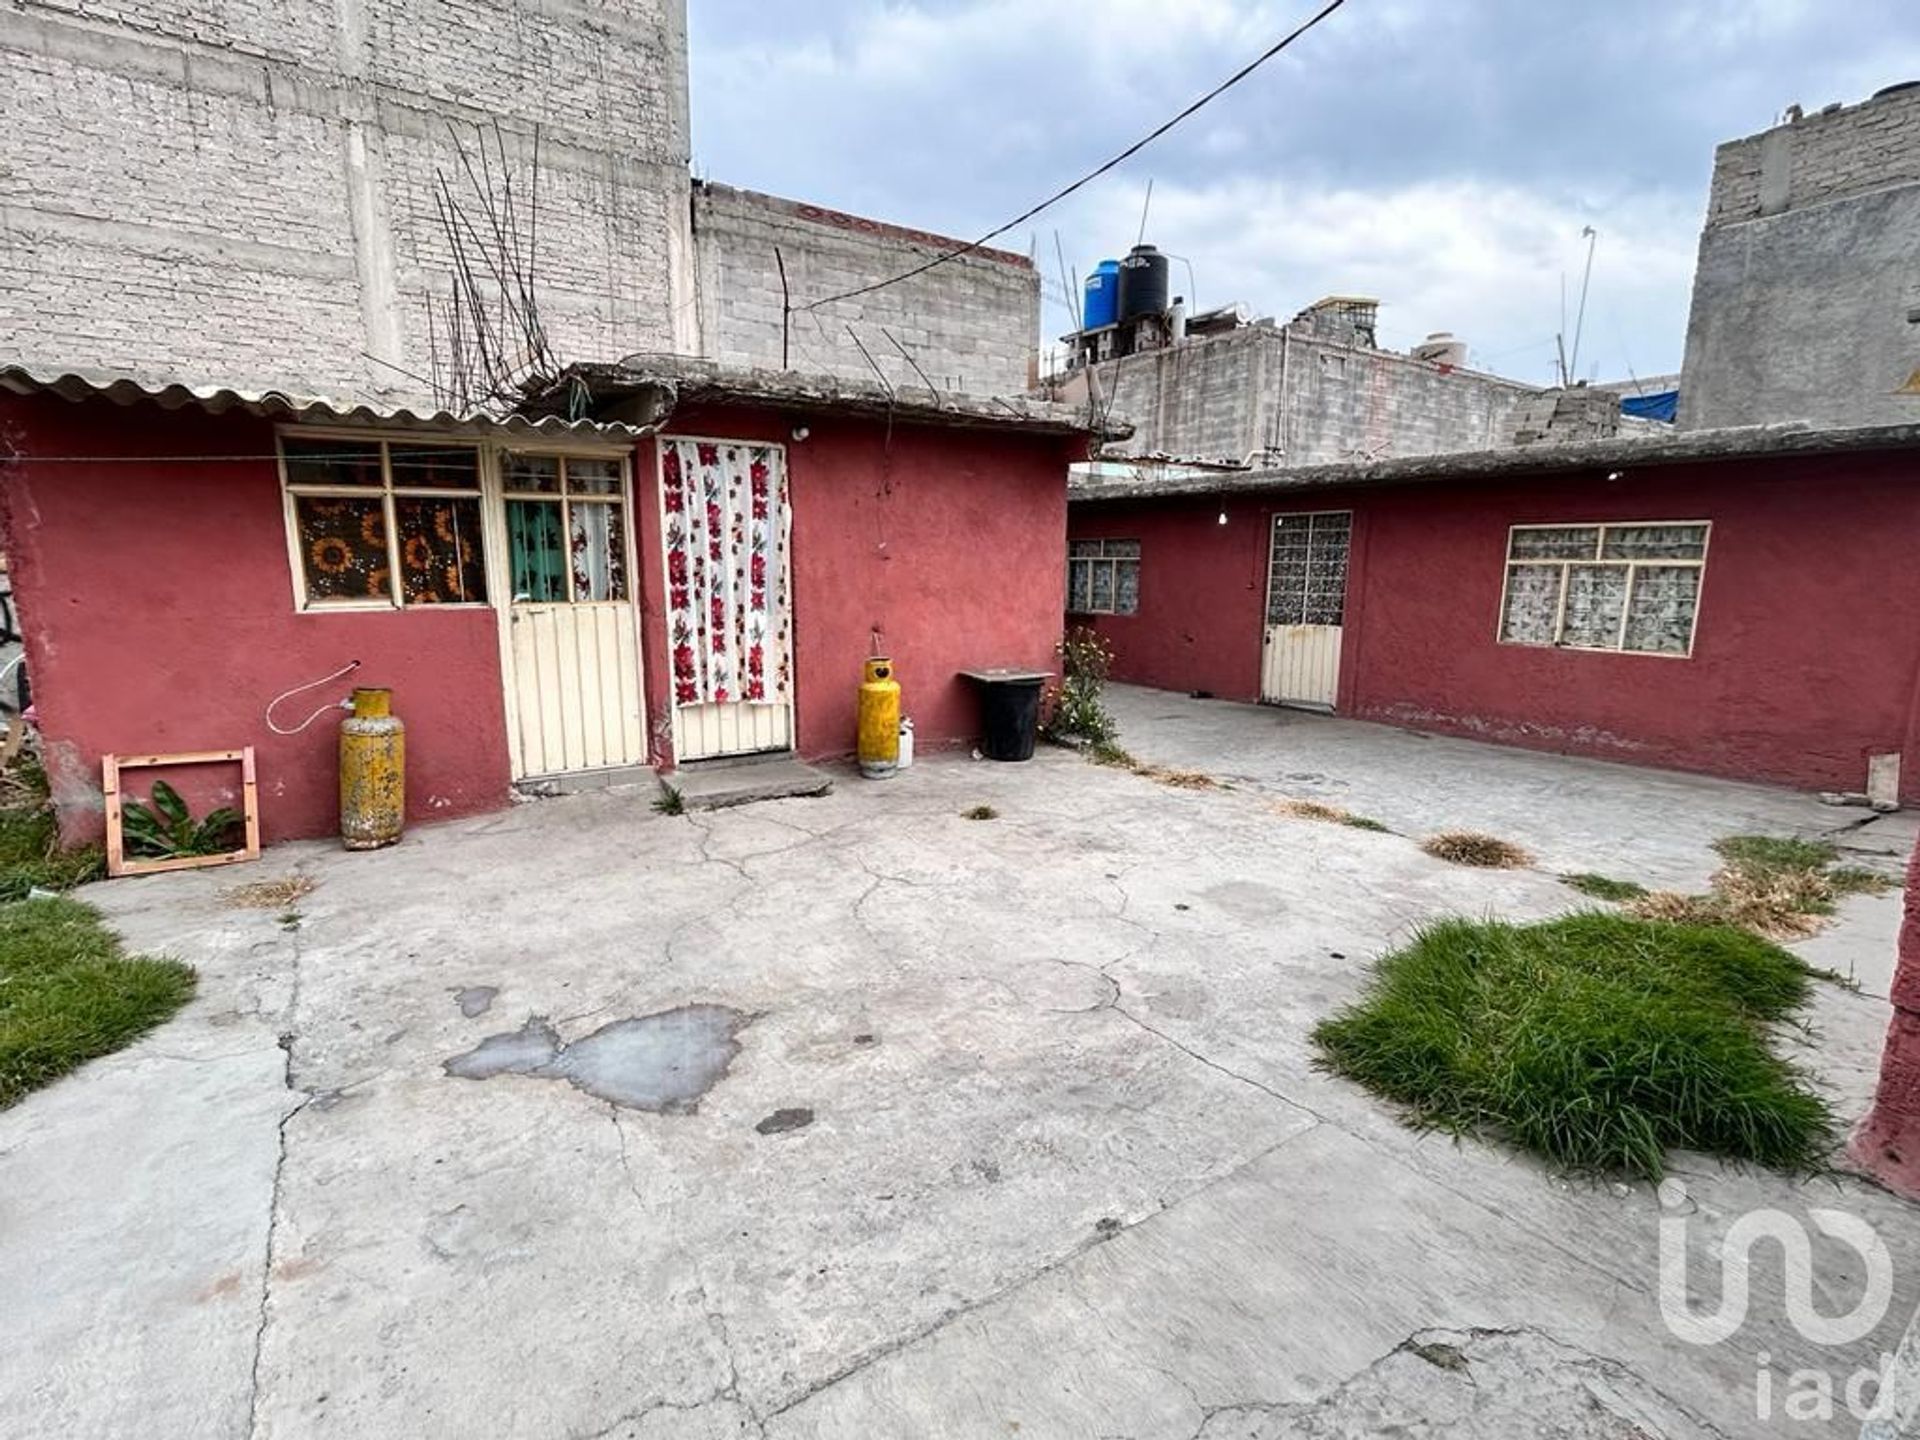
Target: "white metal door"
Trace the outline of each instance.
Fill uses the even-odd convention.
[[[1337,694],[1351,525],[1350,512],[1315,512],[1274,515],[1261,676],[1261,699],[1268,703],[1333,709]]]
[[[501,458],[501,526],[509,591],[506,655],[513,775],[519,778],[640,765],[646,760],[635,608],[630,594],[632,546],[625,460],[608,457],[508,453]]]
[[[659,442],[662,537],[668,590],[667,625],[674,694],[673,733],[675,756],[681,761],[790,750],[793,744],[792,655],[789,548],[791,521],[783,446],[726,439],[674,438]]]

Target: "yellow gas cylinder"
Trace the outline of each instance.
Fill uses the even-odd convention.
[[[862,774],[869,778],[885,778],[894,774],[898,766],[899,736],[900,685],[893,677],[893,665],[889,657],[877,656],[866,661],[863,682],[859,689],[857,755]]]
[[[391,691],[384,688],[355,688],[352,693],[352,714],[340,726],[339,761],[341,831],[347,850],[367,850],[393,844],[402,837],[405,809],[405,726],[391,711]]]

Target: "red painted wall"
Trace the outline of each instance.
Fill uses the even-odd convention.
[[[1263,626],[1266,553],[1270,508],[1250,501],[1218,497],[1149,503],[1080,504],[1071,507],[1070,538],[1137,540],[1141,544],[1140,605],[1136,615],[1068,616],[1069,625],[1089,627],[1108,642],[1114,653],[1113,677],[1123,682],[1181,691],[1204,690],[1222,699],[1258,700]]]
[[[1815,788],[1862,789],[1869,752],[1904,750],[1904,788],[1919,799],[1920,637],[1903,620],[1920,608],[1920,568],[1910,562],[1912,537],[1920,532],[1920,457],[1882,455],[1715,463],[1632,471],[1615,483],[1595,475],[1311,494],[1292,503],[1227,499],[1228,526],[1215,524],[1220,501],[1074,506],[1070,535],[1142,540],[1141,614],[1098,621],[1116,649],[1118,678],[1246,700],[1257,696],[1264,549],[1269,517],[1277,510],[1347,508],[1355,515],[1339,703],[1345,715],[1547,749]],[[1695,519],[1713,521],[1694,655],[1686,659],[1510,646],[1495,642],[1508,526],[1525,523]]]
[[[1920,855],[1919,851],[1910,859],[1906,881],[1903,921],[1899,932],[1896,969],[1890,992],[1893,1014],[1885,1041],[1874,1102],[1850,1138],[1849,1152],[1860,1166],[1900,1194],[1920,1201]]]
[[[1063,601],[1066,465],[1081,454],[1078,442],[1055,437],[941,427],[886,425],[884,420],[830,419],[732,407],[676,411],[670,430],[674,435],[780,442],[787,446],[791,506],[797,749],[809,759],[847,755],[854,749],[857,690],[874,629],[896,663],[904,714],[912,717],[921,749],[972,743],[979,733],[978,697],[956,671],[991,664],[1053,669]],[[647,690],[657,748],[667,739],[668,702],[657,466],[649,443],[638,465]],[[790,438],[796,424],[810,431],[805,442]]]
[[[0,468],[6,510],[5,547],[26,629],[36,708],[68,839],[100,834],[100,755],[109,752],[178,751],[256,746],[263,839],[270,841],[337,831],[337,718],[326,714],[299,736],[275,736],[262,712],[275,694],[360,658],[356,674],[286,702],[275,719],[296,721],[356,683],[393,686],[395,709],[408,724],[408,811],[415,820],[451,817],[505,804],[508,769],[496,622],[492,609],[302,614],[295,610],[271,424],[256,417],[42,398],[0,397],[0,440],[25,460]],[[64,463],[33,456],[101,457]]]

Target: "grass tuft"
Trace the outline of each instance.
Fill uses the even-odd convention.
[[[1323,1065],[1404,1106],[1415,1125],[1506,1140],[1571,1171],[1660,1178],[1667,1150],[1681,1147],[1803,1174],[1820,1168],[1832,1138],[1833,1115],[1795,1068],[1768,1049],[1768,1026],[1789,1017],[1808,997],[1810,974],[1796,957],[1763,939],[1728,927],[1648,921],[1606,912],[1583,912],[1532,926],[1456,919],[1429,925],[1406,947],[1380,960],[1363,1000],[1315,1028]]]
[[[1111,740],[1104,739],[1095,741],[1088,747],[1087,757],[1093,764],[1131,770],[1137,768],[1137,761],[1127,750]]]
[[[1713,847],[1726,863],[1711,877],[1709,893],[1655,892],[1630,902],[1628,910],[1639,917],[1734,926],[1771,939],[1795,939],[1814,934],[1834,911],[1836,899],[1851,894],[1880,892],[1898,886],[1894,878],[1864,867],[1835,865],[1839,850],[1828,842],[1741,834],[1716,841]]]
[[[1612,902],[1621,902],[1642,899],[1651,893],[1645,887],[1635,882],[1589,872],[1560,874],[1561,882],[1589,897]]]
[[[661,781],[661,794],[652,801],[652,809],[657,813],[669,816],[678,816],[685,813],[685,801],[682,793],[678,788]]]
[[[962,818],[977,821],[984,821],[998,818],[999,813],[992,805],[980,804],[972,807],[962,812]]]
[[[1367,831],[1389,833],[1389,827],[1375,819],[1354,814],[1341,807],[1310,799],[1288,799],[1278,802],[1275,807],[1278,812],[1289,817],[1336,824]]]
[[[1174,788],[1198,790],[1217,788],[1218,782],[1203,772],[1146,764],[1134,766],[1134,773]]]
[[[1429,855],[1459,865],[1486,868],[1522,868],[1532,863],[1532,855],[1519,846],[1495,836],[1473,831],[1444,831],[1429,837],[1420,847]]]
[[[1730,865],[1752,870],[1795,871],[1822,870],[1837,860],[1838,850],[1832,843],[1802,839],[1753,835],[1734,835],[1715,841],[1712,848]]]
[[[1344,823],[1351,817],[1344,808],[1309,799],[1287,799],[1278,803],[1276,809],[1282,814],[1294,818],[1333,823]]]
[[[24,899],[34,889],[63,891],[104,876],[104,851],[97,845],[64,850],[59,845],[56,822],[48,801],[49,786],[43,769],[35,757],[22,756],[0,776],[0,904]]]
[[[192,995],[196,980],[192,969],[176,961],[124,955],[119,941],[90,907],[65,897],[0,906],[0,1109],[94,1057],[119,1049],[173,1014]]]

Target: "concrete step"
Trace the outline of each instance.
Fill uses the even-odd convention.
[[[824,795],[833,789],[833,779],[828,773],[784,756],[772,758],[748,758],[735,761],[703,762],[685,766],[660,781],[663,791],[678,791],[686,809],[710,810],[748,804],[763,800]]]

